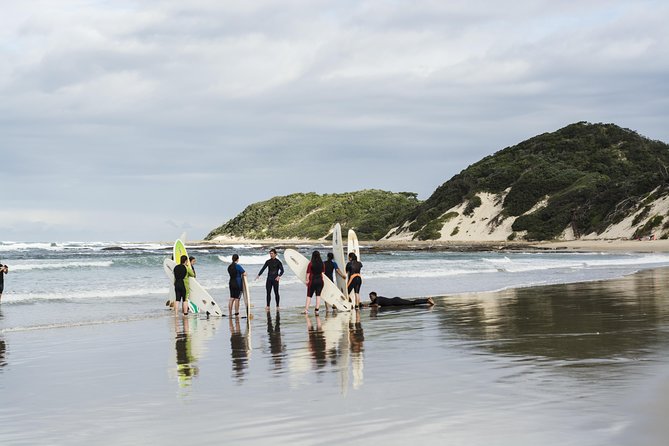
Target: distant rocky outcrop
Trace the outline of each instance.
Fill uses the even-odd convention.
[[[335,194],[298,193],[285,196],[280,196],[250,205],[235,217],[212,231],[206,237],[206,241],[218,238],[275,239],[323,239],[330,235],[335,222],[339,222],[344,229],[353,228],[361,240],[378,240],[410,214],[420,203],[415,193],[407,192],[396,193],[378,190],[364,190],[355,192]]]
[[[443,184],[424,202],[416,207],[406,220],[383,237],[388,240],[418,239],[423,240],[541,240],[587,238],[634,238],[652,235],[665,238],[669,235],[669,145],[643,137],[635,132],[612,124],[594,124],[579,122],[554,132],[539,135],[512,147],[508,147],[470,166]]]

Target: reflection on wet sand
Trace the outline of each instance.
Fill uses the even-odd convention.
[[[0,367],[3,367],[7,365],[7,363],[5,359],[6,355],[6,343],[4,339],[0,337]]]
[[[286,346],[283,342],[280,327],[280,312],[277,311],[275,317],[275,321],[273,322],[271,314],[268,310],[267,315],[267,330],[269,341],[270,352],[275,372],[282,369],[286,354]]]
[[[644,355],[658,340],[660,325],[667,319],[666,290],[669,285],[668,275],[649,270],[623,279],[607,281],[513,289],[497,293],[485,293],[445,297],[445,310],[440,313],[442,327],[445,333],[457,332],[459,336],[482,342],[475,344],[477,348],[485,348],[495,353],[534,356],[573,361],[627,357],[633,359]]]
[[[190,322],[188,317],[175,317],[175,330],[176,334],[175,341],[175,345],[178,380],[180,387],[186,387],[190,385],[193,377],[197,375],[199,370],[195,364],[197,360],[192,350],[192,345],[190,337]]]
[[[250,354],[250,334],[251,330],[250,321],[246,318],[246,332],[242,335],[240,318],[238,316],[229,318],[231,352],[233,375],[239,382],[243,381],[245,372],[248,366],[248,361]]]
[[[314,369],[318,370],[323,368],[326,364],[326,343],[322,328],[321,319],[317,314],[315,317],[315,325],[311,323],[311,317],[307,314],[305,315],[308,338],[308,347],[313,361]]]
[[[356,311],[351,314],[348,333],[349,347],[351,354],[351,370],[353,378],[353,388],[357,389],[362,385],[363,381],[364,351],[364,334],[361,322],[360,321],[360,311]]]

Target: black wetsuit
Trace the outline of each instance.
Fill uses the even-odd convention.
[[[284,274],[284,269],[281,261],[276,257],[272,259],[267,260],[258,274],[258,276],[262,275],[266,268],[268,270],[268,274],[266,282],[266,303],[269,308],[271,300],[271,291],[274,290],[276,304],[278,307],[280,302],[279,287],[279,281],[276,279]]]
[[[188,273],[187,268],[184,264],[180,264],[175,266],[173,271],[175,279],[174,283],[176,296],[176,301],[186,300],[187,293],[187,289],[184,280]]]
[[[307,296],[311,297],[315,294],[320,297],[324,284],[322,275],[323,271],[323,263],[317,264],[310,262],[308,266],[307,273],[308,278],[307,289]]]
[[[355,293],[359,293],[361,288],[362,280],[360,273],[363,266],[361,262],[357,261],[349,261],[346,266],[346,271],[349,276],[348,288],[348,292],[354,291]]]
[[[4,290],[4,277],[5,273],[3,267],[4,269],[4,265],[2,264],[0,264],[0,294],[2,294]]]
[[[382,307],[391,306],[408,306],[429,304],[428,298],[413,299],[409,300],[398,297],[389,298],[382,296],[377,296],[371,303]]]
[[[334,282],[334,273],[337,268],[338,270],[338,266],[337,263],[333,260],[328,260],[324,262],[324,272],[327,277],[332,281]]]
[[[233,298],[239,299],[241,296],[242,287],[241,282],[241,277],[238,271],[237,264],[233,262],[233,263],[228,266],[227,270],[230,276],[229,283],[230,293],[230,297]]]

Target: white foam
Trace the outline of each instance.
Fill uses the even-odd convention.
[[[53,261],[55,262],[41,263],[27,263],[23,264],[19,263],[11,265],[11,272],[20,271],[38,270],[51,269],[83,268],[99,268],[110,267],[113,265],[113,261],[91,261],[93,262],[75,261],[63,262]]]
[[[239,264],[243,266],[243,265],[247,264],[252,265],[263,265],[270,258],[269,255],[242,255],[239,260]],[[228,256],[223,256],[219,255],[218,257],[222,262],[227,263],[232,263],[232,255]]]

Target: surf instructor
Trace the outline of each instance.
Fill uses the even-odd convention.
[[[254,280],[258,280],[265,270],[268,269],[268,275],[266,281],[266,311],[270,310],[271,294],[272,290],[274,290],[275,300],[277,311],[279,308],[280,301],[279,288],[279,281],[284,272],[283,264],[277,257],[277,252],[273,247],[269,252],[270,258],[264,264],[262,268]]]

